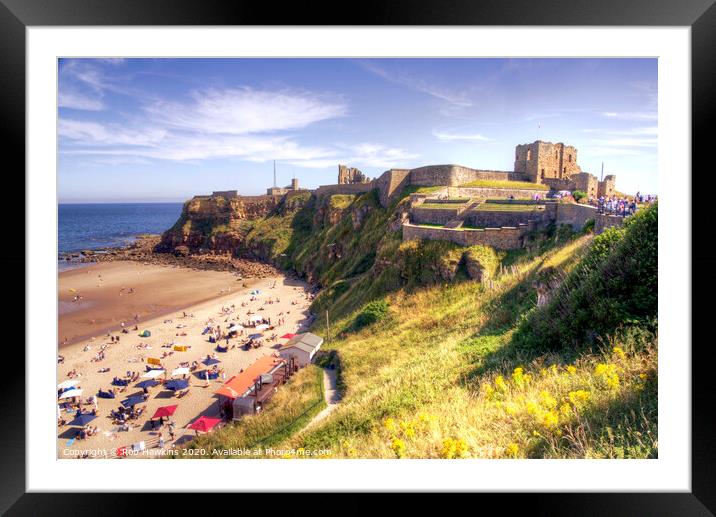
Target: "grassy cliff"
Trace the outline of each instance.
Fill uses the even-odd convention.
[[[340,367],[339,386],[344,396],[339,406],[322,421],[305,429],[306,411],[313,412],[315,387],[285,386],[286,400],[275,398],[266,413],[197,440],[198,447],[250,446],[259,434],[274,436],[270,443],[279,448],[330,449],[332,457],[433,458],[487,457],[642,458],[657,457],[657,348],[656,292],[657,206],[641,211],[622,228],[610,230],[596,237],[556,227],[535,234],[526,249],[498,253],[486,247],[462,248],[449,242],[402,242],[399,229],[405,198],[384,209],[372,194],[308,200],[295,210],[276,213],[244,228],[243,244],[264,254],[262,258],[296,270],[323,287],[312,309],[330,314],[330,332],[321,316],[312,330],[326,338],[323,348]],[[537,308],[537,290],[546,292],[547,301]]]

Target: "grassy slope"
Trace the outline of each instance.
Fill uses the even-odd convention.
[[[637,327],[590,348],[542,349],[515,345],[515,330],[522,334],[534,319],[535,291],[532,283],[546,274],[569,276],[593,247],[591,236],[570,239],[567,231],[533,243],[528,249],[504,253],[497,280],[482,284],[467,281],[461,268],[450,280],[442,273],[458,262],[464,251],[454,244],[438,242],[402,243],[399,231],[387,230],[400,206],[380,207],[373,192],[355,198],[330,201],[331,207],[346,210],[336,225],[314,220],[318,207],[310,203],[299,210],[267,218],[248,227],[247,240],[263,246],[270,241],[267,257],[301,272],[308,272],[325,287],[313,306],[315,313],[330,309],[332,331],[328,334],[320,317],[313,331],[328,337],[324,349],[337,351],[342,367],[340,380],[344,395],[342,403],[328,418],[304,433],[295,434],[306,417],[295,423],[292,399],[306,395],[299,386],[284,386],[264,414],[246,424],[204,437],[201,446],[235,446],[263,436],[271,429],[278,429],[276,446],[330,448],[337,457],[648,457],[656,456],[656,338]],[[357,332],[353,330],[355,318],[365,304],[372,299],[387,299],[391,305],[389,318]],[[364,214],[358,229],[354,225],[354,214]],[[330,254],[335,245],[341,249],[341,259]]]

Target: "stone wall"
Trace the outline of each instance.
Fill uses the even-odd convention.
[[[375,188],[374,182],[370,182],[368,183],[338,184],[334,185],[326,185],[318,187],[314,192],[317,197],[323,196],[341,194],[358,194],[368,192]]]
[[[403,234],[403,240],[412,240],[421,239],[450,241],[463,246],[470,246],[480,244],[503,250],[520,248],[523,244],[523,236],[527,229],[527,225],[521,225],[517,227],[511,227],[477,230],[422,227],[407,223],[402,226]]]
[[[434,165],[417,168],[410,171],[410,185],[433,186],[438,185],[457,186],[481,179],[486,180],[495,180],[506,181],[510,180],[523,181],[527,178],[523,174],[512,172],[501,171],[479,170],[457,165],[450,164],[448,165]]]
[[[517,226],[522,223],[526,223],[529,221],[533,221],[537,224],[541,223],[546,217],[544,210],[539,210],[527,209],[523,211],[498,211],[476,210],[469,210],[464,214],[465,220],[465,224],[477,228],[489,228],[510,227]]]
[[[379,197],[381,205],[387,207],[394,196],[399,194],[407,185],[411,184],[410,179],[410,170],[404,169],[392,169],[385,172],[373,182],[379,191]]]
[[[554,203],[555,211],[555,222],[558,226],[564,224],[570,225],[575,230],[581,230],[587,220],[591,219],[595,219],[598,214],[595,207],[588,205],[565,203]]]
[[[595,220],[595,233],[598,234],[603,232],[607,228],[615,226],[619,226],[623,224],[624,218],[620,216],[603,214],[598,214]]]
[[[358,169],[339,164],[338,167],[338,184],[368,183],[369,179]]]
[[[224,191],[213,191],[211,197],[224,197],[228,199],[234,198],[238,197],[238,190],[228,190]]]
[[[448,187],[447,192],[450,197],[463,197],[479,199],[501,198],[506,199],[511,195],[518,199],[533,199],[534,195],[539,194],[543,200],[548,191],[525,189],[499,188],[488,187]]]
[[[422,224],[439,224],[443,225],[457,217],[461,210],[457,208],[421,208],[419,205],[412,208],[410,218],[413,223]]]
[[[616,175],[609,175],[604,178],[604,180],[598,183],[598,191],[597,196],[599,197],[603,196],[610,197],[614,196],[615,191]]]
[[[589,197],[596,198],[598,191],[598,181],[596,177],[588,173],[579,173],[572,176],[573,186],[574,188],[569,190],[577,190],[585,192]]]

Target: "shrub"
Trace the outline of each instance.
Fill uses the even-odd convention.
[[[577,190],[576,190],[572,192],[572,194],[573,198],[578,202],[583,199],[587,197],[587,193],[583,191]]]
[[[361,313],[358,314],[355,321],[355,328],[359,329],[377,322],[385,318],[388,313],[388,303],[384,300],[375,300],[367,304]]]
[[[557,349],[592,341],[597,337],[610,334],[623,325],[653,325],[657,314],[658,260],[658,214],[656,204],[627,219],[623,228],[610,228],[595,238],[589,250],[575,268],[571,271],[548,304],[530,314],[519,327],[515,335],[516,343],[530,347]]]
[[[586,221],[585,222],[583,226],[581,231],[583,234],[592,233],[594,232],[595,224],[595,218],[591,218]]]

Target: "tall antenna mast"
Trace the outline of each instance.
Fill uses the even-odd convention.
[[[277,187],[276,176],[276,162],[274,159],[273,164],[273,180],[274,178],[273,185],[275,187]]]
[[[602,162],[601,167],[601,177],[600,181],[603,181],[604,169],[604,162]]]

